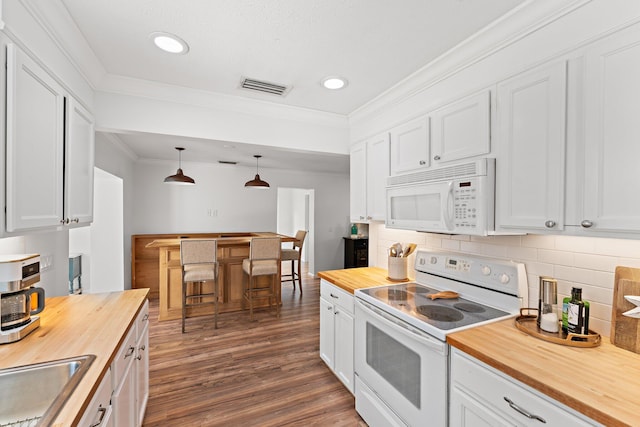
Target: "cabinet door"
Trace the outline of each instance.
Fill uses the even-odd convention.
[[[585,52],[585,91],[584,95],[585,125],[584,212],[577,222],[587,231],[640,231],[640,180],[638,176],[638,160],[640,156],[640,123],[637,114],[640,109],[640,36],[637,28],[632,28],[596,44]]]
[[[412,172],[426,168],[430,166],[429,157],[429,117],[422,117],[399,126],[390,131],[390,169],[391,175],[395,175]]]
[[[366,166],[367,176],[366,180],[367,194],[366,198],[367,208],[367,219],[384,221],[386,214],[386,191],[387,179],[390,175],[389,162],[389,134],[385,132],[367,141],[367,162]]]
[[[366,197],[367,189],[367,171],[366,167],[367,157],[367,146],[365,141],[353,145],[350,154],[350,215],[352,221],[365,221],[367,205]]]
[[[114,390],[112,400],[114,420],[115,427],[130,427],[136,425],[136,405],[135,384],[136,378],[135,371],[135,367],[133,363],[129,363],[118,388]]]
[[[566,90],[566,62],[557,62],[517,76],[499,84],[497,91],[497,132],[498,156],[496,162],[496,228],[512,230],[562,230],[564,226],[564,206]]]
[[[323,298],[320,298],[320,342],[319,346],[320,350],[320,356],[327,366],[333,370],[335,362],[334,359],[335,340],[334,331],[335,327],[334,310],[334,305]]]
[[[149,345],[149,332],[148,327],[145,327],[139,338],[137,345],[137,354],[135,363],[136,373],[136,411],[138,423],[135,425],[141,426],[143,422],[149,395],[149,355],[148,351]]]
[[[10,44],[7,47],[7,121],[6,136],[7,140],[6,153],[6,227],[8,232],[55,226],[60,225],[63,215],[64,95],[63,89],[49,74],[14,45]]]
[[[436,164],[490,153],[490,91],[485,91],[450,104],[431,113],[432,129],[432,135],[431,142],[433,163]]]
[[[473,398],[456,386],[451,389],[450,414],[450,427],[507,427],[513,425],[513,423],[508,422],[498,416],[496,412],[491,410],[486,404]]]
[[[335,319],[335,337],[334,360],[335,364],[334,370],[339,379],[340,379],[351,393],[354,393],[354,318],[340,307],[336,306],[334,315]]]
[[[67,101],[66,111],[67,117],[65,148],[66,155],[65,166],[66,179],[65,184],[65,220],[73,224],[89,224],[93,218],[93,190],[94,168],[94,121],[92,115],[86,110],[74,99],[69,97]]]
[[[112,385],[111,369],[108,369],[100,384],[98,385],[97,390],[78,424],[81,427],[89,426],[96,427],[112,427],[114,423],[114,419],[112,415],[111,395],[113,390]]]

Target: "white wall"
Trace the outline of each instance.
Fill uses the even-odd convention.
[[[314,190],[314,204],[311,208],[315,229],[314,241],[307,243],[313,245],[316,272],[324,270],[342,268],[342,237],[348,233],[349,221],[349,177],[345,175],[314,173],[299,171],[268,169],[260,168],[260,177],[271,185],[270,190],[257,190],[244,187],[244,183],[254,177],[255,169],[249,167],[183,162],[182,167],[185,174],[195,179],[196,186],[176,186],[163,183],[164,178],[175,173],[176,164],[172,162],[158,162],[138,161],[134,173],[135,198],[133,202],[133,219],[132,232],[136,234],[159,233],[182,233],[236,231],[277,231],[277,188],[294,186]]]
[[[122,179],[123,185],[123,239],[122,243],[123,247],[124,261],[123,280],[125,289],[131,289],[131,234],[135,234],[133,223],[134,202],[135,198],[134,191],[134,171],[135,167],[134,156],[126,150],[115,136],[98,132],[95,139],[95,166]]]

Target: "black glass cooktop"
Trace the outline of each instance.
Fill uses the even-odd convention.
[[[429,296],[440,291],[415,283],[404,283],[400,284],[359,290],[366,295],[366,299],[372,299],[378,302],[378,306],[382,305],[391,312],[395,311],[403,317],[408,316],[421,320],[441,330],[450,330],[510,315],[509,313],[478,303],[461,298],[445,299],[439,299],[432,300]]]

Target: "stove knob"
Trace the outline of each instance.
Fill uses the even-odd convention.
[[[482,274],[486,276],[490,275],[491,273],[491,268],[488,266],[483,266],[481,269]]]
[[[436,264],[437,262],[437,257],[433,256],[430,259],[430,263],[432,264]]]
[[[510,277],[506,274],[504,272],[501,276],[500,274],[500,281],[502,284],[506,284],[510,281]]]

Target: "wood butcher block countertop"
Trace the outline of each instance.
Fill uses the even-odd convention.
[[[369,287],[401,283],[400,281],[396,281],[389,279],[387,270],[379,267],[363,267],[359,268],[355,268],[339,270],[334,270],[319,272],[317,276],[353,294],[355,290]]]
[[[582,348],[570,347],[543,341],[518,330],[511,319],[447,335],[447,342],[453,346],[585,415],[607,426],[640,426],[640,355],[612,345],[608,337],[603,337],[601,345],[594,348]]]
[[[211,233],[208,238],[216,238],[218,241],[218,246],[222,247],[240,245],[248,245],[250,242],[252,237],[280,237],[283,243],[296,241],[294,237],[284,235],[271,232],[252,232],[250,233]],[[175,238],[171,239],[156,239],[145,247],[152,248],[169,247],[180,246],[181,238]]]
[[[8,344],[0,345],[0,369],[32,364],[85,355],[94,354],[96,358],[56,418],[53,426],[69,426],[77,424],[113,359],[128,330],[133,324],[138,313],[147,297],[148,289],[137,289],[118,292],[46,298],[44,311],[40,313],[40,326],[20,341]]]

